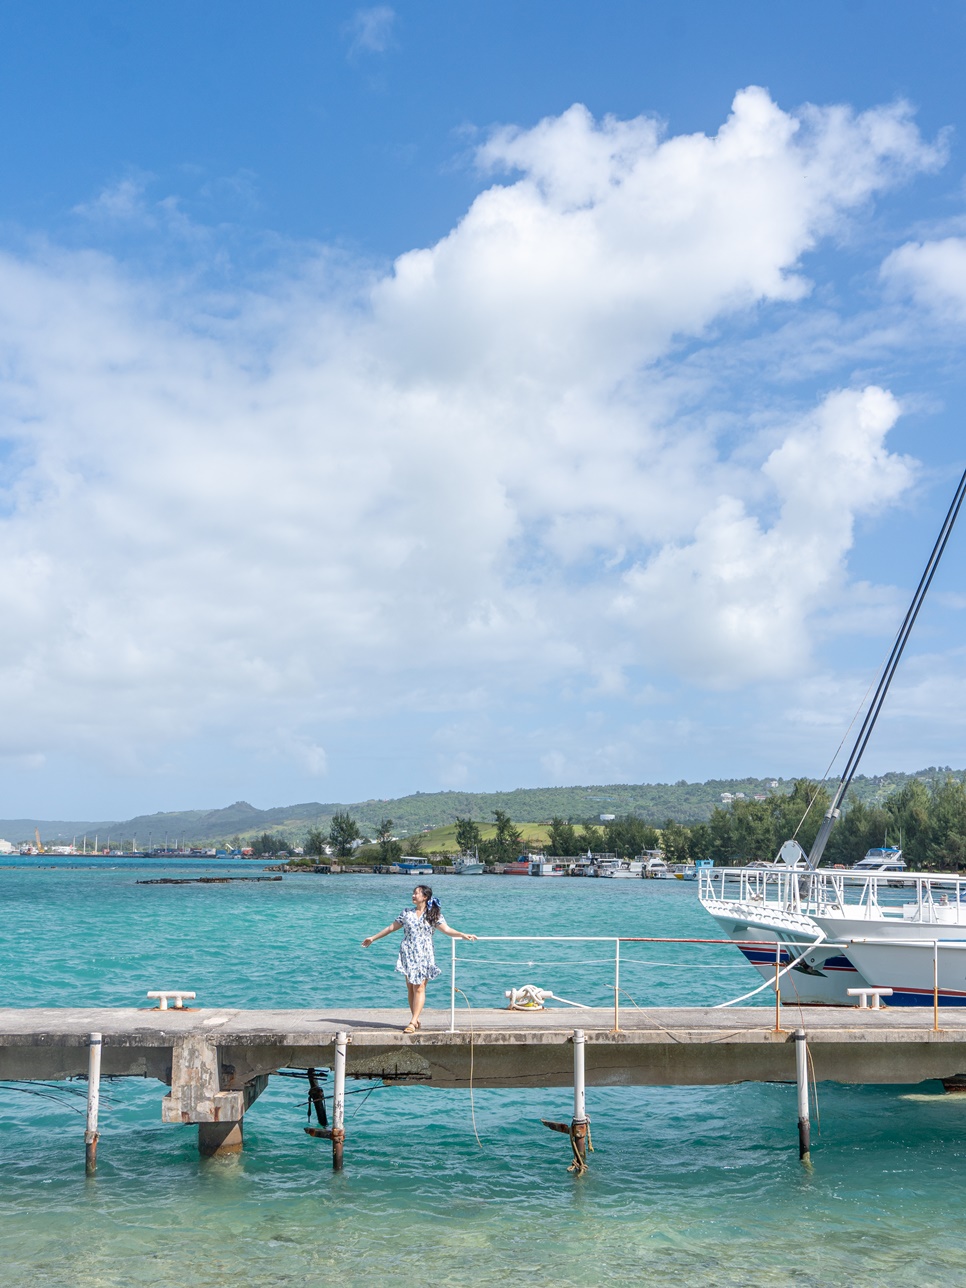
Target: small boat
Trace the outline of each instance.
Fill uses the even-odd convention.
[[[485,870],[485,864],[473,856],[461,856],[454,860],[453,867],[454,874],[463,876],[472,875],[482,875]]]
[[[599,875],[617,879],[642,878],[644,874],[644,864],[639,860],[623,860],[616,865],[609,865],[606,870],[600,872]]]
[[[672,879],[672,874],[664,858],[659,855],[651,855],[645,860],[643,874],[645,878],[654,879]]]
[[[591,858],[587,856],[580,856],[573,864],[569,871],[568,875],[575,877],[590,877],[595,875],[595,870]]]
[[[902,857],[902,851],[897,847],[885,847],[869,848],[863,858],[853,865],[852,870],[857,872],[874,873],[894,873],[906,871],[906,865]]]
[[[566,875],[566,869],[564,865],[551,859],[535,859],[531,858],[529,866],[529,875],[536,877],[561,877]]]
[[[503,875],[514,876],[530,876],[530,861],[528,857],[524,856],[504,866],[503,871]]]
[[[392,871],[396,873],[410,876],[423,875],[433,875],[433,868],[427,861],[411,861],[401,860],[392,866]]]

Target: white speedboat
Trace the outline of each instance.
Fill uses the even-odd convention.
[[[856,872],[877,873],[897,873],[906,871],[906,865],[900,848],[883,846],[869,849],[863,858],[853,865],[851,870]]]
[[[605,869],[599,871],[597,875],[605,877],[624,879],[632,878],[639,879],[643,877],[644,865],[640,860],[625,860],[615,864],[608,865]]]
[[[656,879],[673,879],[673,875],[663,857],[653,855],[648,857],[644,865],[644,871],[643,875],[647,878]]]

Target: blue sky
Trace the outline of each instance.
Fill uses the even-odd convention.
[[[4,725],[0,815],[103,817],[248,799],[258,804],[390,796],[414,790],[823,772],[883,656],[964,464],[962,348],[966,329],[965,93],[962,75],[966,13],[953,3],[436,4],[5,5],[0,21],[0,690]],[[956,534],[865,765],[868,770],[966,763],[961,732],[966,706],[964,534]]]

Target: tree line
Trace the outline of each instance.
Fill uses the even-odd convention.
[[[714,809],[707,823],[684,824],[669,818],[659,827],[629,813],[604,821],[576,822],[556,816],[549,823],[547,844],[530,846],[550,856],[608,853],[627,859],[646,851],[660,849],[671,864],[711,858],[719,867],[773,859],[784,841],[794,837],[808,853],[831,799],[828,787],[800,778],[789,793],[775,792],[762,799],[737,800]],[[911,779],[877,805],[856,801],[845,810],[831,833],[823,863],[853,865],[873,846],[901,845],[907,862],[916,869],[966,869],[966,784],[950,775],[929,785],[917,779]],[[510,863],[524,851],[523,834],[504,809],[492,810],[496,834],[484,839],[480,822],[461,816],[456,818],[456,849],[490,863]],[[343,859],[354,853],[362,837],[358,824],[347,811],[334,814],[328,830],[310,829],[302,846],[306,855],[320,857],[330,852]],[[402,843],[392,835],[393,820],[385,817],[377,826],[373,852],[368,846],[366,857],[388,865],[404,857],[422,856],[422,837],[417,833]],[[265,833],[251,845],[255,856],[278,854],[292,848],[284,838]]]
[[[930,786],[913,778],[876,806],[857,801],[845,809],[832,831],[823,857],[823,864],[852,866],[871,848],[887,845],[901,846],[906,862],[915,869],[955,869],[966,867],[966,785],[950,776]],[[730,806],[715,808],[707,824],[685,825],[667,823],[662,830],[662,847],[669,862],[710,858],[719,866],[733,866],[774,858],[783,842],[794,836],[807,854],[830,803],[830,789],[807,780],[796,780],[791,793],[770,795],[764,800],[734,801]]]

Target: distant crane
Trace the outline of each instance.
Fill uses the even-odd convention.
[[[35,835],[37,851],[38,854],[43,854],[45,851],[40,837],[39,828],[35,828]]]

